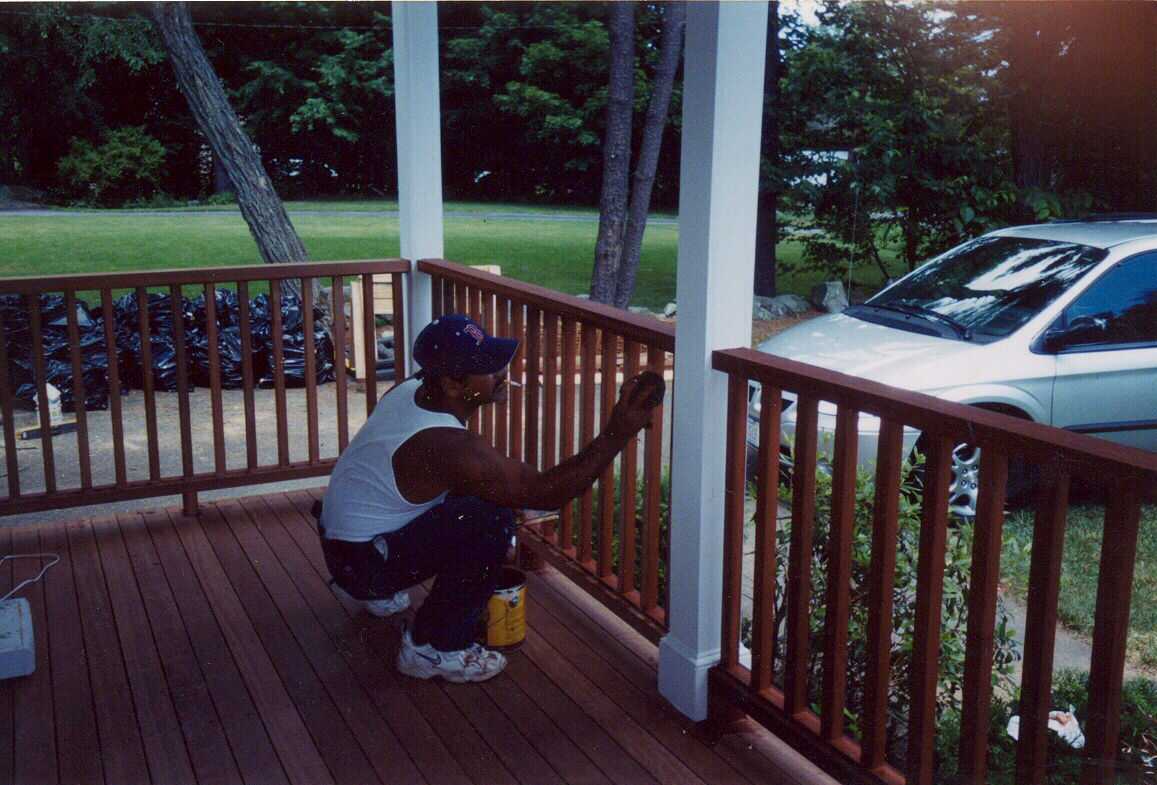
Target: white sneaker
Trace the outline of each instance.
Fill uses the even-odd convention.
[[[405,675],[421,679],[428,679],[440,676],[447,681],[456,683],[477,682],[485,681],[497,675],[505,668],[507,661],[503,654],[483,647],[476,643],[466,649],[447,652],[436,650],[431,644],[415,645],[408,629],[403,634],[402,641],[397,658],[397,669]]]
[[[399,591],[391,598],[367,600],[357,600],[353,598],[343,589],[334,582],[333,587],[339,592],[359,604],[369,613],[378,617],[387,617],[407,610],[412,604],[407,590]]]

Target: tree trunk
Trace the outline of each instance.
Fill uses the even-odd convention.
[[[618,272],[613,302],[616,307],[626,308],[633,294],[655,177],[675,79],[681,55],[687,10],[685,2],[675,2],[664,6],[659,57],[654,78],[653,91],[649,104],[638,158],[633,176],[628,218]]]
[[[233,193],[234,189],[227,170],[219,157],[213,154],[212,159],[212,166],[213,194]]]
[[[622,255],[627,208],[634,95],[634,2],[616,2],[609,5],[610,63],[606,135],[604,140],[603,177],[600,201],[600,215],[590,293],[592,300],[603,303],[613,303],[619,265]]]
[[[266,263],[308,261],[308,254],[292,225],[263,165],[253,142],[246,133],[208,59],[193,28],[185,2],[153,2],[152,17],[161,35],[180,88],[200,129],[210,143],[215,158],[221,162],[235,187],[239,208]],[[296,286],[282,287],[296,291]]]
[[[1046,84],[1045,76],[1049,71],[1054,58],[1046,45],[1048,34],[1042,27],[1046,22],[1042,13],[1052,13],[1051,9],[1042,9],[1033,4],[1013,4],[1006,9],[1011,18],[1010,73],[1014,91],[1010,104],[1010,123],[1014,177],[1017,187],[1023,189],[1038,188],[1047,190],[1050,186],[1047,164],[1048,144],[1045,137],[1043,112]]]
[[[757,213],[755,251],[754,295],[773,298],[777,293],[776,268],[777,261],[776,248],[778,231],[777,214],[777,199],[779,183],[775,182],[760,186]],[[778,36],[778,2],[774,1],[769,3],[764,90],[767,102],[772,108],[770,113],[765,112],[765,124],[763,130],[763,157],[773,162],[778,161],[779,149],[778,126],[778,86],[780,54]]]

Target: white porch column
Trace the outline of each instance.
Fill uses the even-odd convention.
[[[416,262],[423,258],[441,258],[443,254],[443,212],[437,7],[435,2],[396,2],[392,2],[393,46],[395,65],[395,83],[401,256]],[[411,345],[417,334],[432,318],[431,277],[415,270],[406,292],[407,340]],[[406,359],[409,367],[410,353],[407,346]]]
[[[750,345],[754,252],[768,3],[690,2],[688,11],[683,106],[677,293],[679,312],[676,330],[673,467],[669,634],[660,642],[659,692],[690,719],[701,720],[707,717],[707,670],[720,659],[725,431],[726,377],[710,369],[712,350]]]

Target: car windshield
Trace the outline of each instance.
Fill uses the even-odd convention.
[[[991,342],[1010,334],[1038,313],[1106,256],[1106,250],[1078,244],[1027,238],[994,236],[979,238],[946,252],[870,299],[865,304],[851,311],[852,315],[902,328],[980,342]]]

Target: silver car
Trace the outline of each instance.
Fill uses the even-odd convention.
[[[898,387],[981,407],[1150,450],[1157,450],[1157,218],[1110,218],[1006,228],[969,241],[929,261],[869,299],[840,313],[809,320],[760,344],[762,351]],[[979,450],[963,443],[954,450],[950,508],[957,515],[972,516],[976,509]],[[874,463],[880,420],[863,414],[859,424],[859,461],[865,469]],[[1029,467],[1010,466],[1009,498],[1025,495],[1033,482]],[[820,448],[834,440],[835,406],[822,402],[819,411]],[[785,400],[781,450],[789,461],[796,417],[790,400]],[[748,432],[749,453],[758,447],[759,395],[752,390]],[[906,451],[916,449],[920,433],[909,428],[904,436]]]

